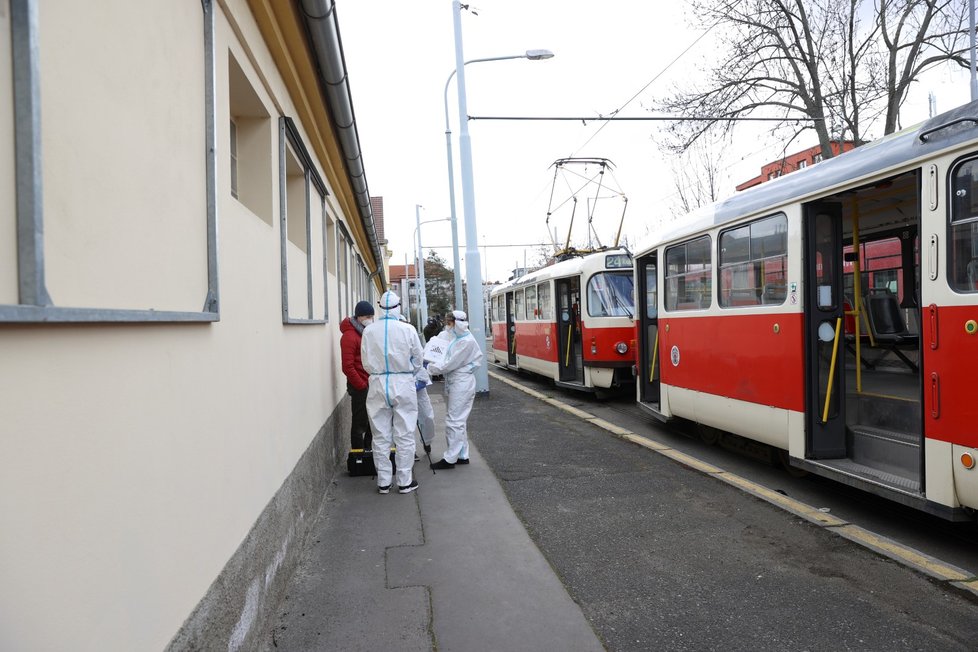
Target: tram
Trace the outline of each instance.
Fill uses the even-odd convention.
[[[513,369],[528,371],[551,378],[558,386],[587,391],[600,391],[632,383],[634,332],[633,265],[631,256],[625,248],[615,248],[579,255],[570,255],[564,260],[494,288],[490,296],[490,315],[492,323],[492,356],[497,364]]]
[[[972,519],[978,504],[978,312],[978,101],[916,126],[769,182],[698,211],[635,256],[637,368],[636,394],[639,405],[663,420],[678,417],[777,447],[787,464],[953,520]]]

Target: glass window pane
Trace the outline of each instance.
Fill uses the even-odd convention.
[[[547,283],[542,283],[537,286],[538,298],[540,313],[539,315],[541,319],[549,320],[553,319],[552,312],[551,294],[550,285]]]
[[[536,286],[530,286],[525,289],[526,309],[527,319],[535,319],[537,315],[537,305]]]
[[[722,233],[720,237],[720,266],[724,267],[728,265],[746,262],[750,257],[750,225],[739,228]]]
[[[587,287],[588,291],[588,315],[594,317],[626,316],[630,318],[634,315],[633,286],[633,278],[631,274],[614,272],[597,273],[589,279]]]
[[[516,311],[515,320],[525,320],[525,313],[524,294],[523,290],[519,290],[515,292],[515,313]]]

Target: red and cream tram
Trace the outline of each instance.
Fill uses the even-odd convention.
[[[638,402],[661,418],[681,417],[779,448],[789,464],[951,519],[970,518],[978,506],[978,235],[978,101],[876,142],[746,191],[689,216],[681,226],[635,256]]]
[[[493,355],[497,364],[550,377],[560,386],[592,391],[615,387],[632,382],[634,319],[632,258],[626,249],[616,248],[566,259],[495,288],[490,295],[490,315],[492,319]]]

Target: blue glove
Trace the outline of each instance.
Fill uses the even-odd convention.
[[[421,391],[421,390],[426,388],[427,384],[425,381],[418,380],[417,382],[416,380],[416,391]]]

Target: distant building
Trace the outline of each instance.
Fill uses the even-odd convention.
[[[797,170],[803,169],[808,166],[820,162],[823,157],[821,146],[814,146],[762,166],[761,174],[736,186],[737,191],[745,190]],[[831,141],[830,146],[834,156],[852,149],[856,146],[855,141]]]

